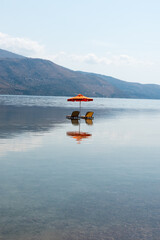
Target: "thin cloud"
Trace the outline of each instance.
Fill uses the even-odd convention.
[[[71,60],[75,61],[76,60],[82,62],[84,62],[90,64],[107,64],[105,65],[111,64],[111,60],[105,57],[99,57],[94,54],[94,53],[90,53],[86,55],[70,55]]]
[[[94,53],[90,53],[82,55],[74,54],[69,54],[63,51],[60,52],[54,55],[47,55],[45,47],[37,42],[27,38],[14,37],[4,33],[0,32],[0,48],[8,50],[13,52],[19,54],[29,57],[35,57],[47,59],[51,60],[63,65],[66,63],[74,64],[78,64],[95,65],[99,65],[104,66],[109,65],[122,66],[126,66],[128,65],[132,66],[139,65],[143,66],[152,65],[154,64],[145,60],[140,60],[128,55],[124,54],[118,55],[114,55],[110,53],[107,53],[103,56],[99,56]]]
[[[129,66],[136,65],[153,65],[153,62],[146,61],[144,60],[140,60],[128,55],[124,54],[118,55],[114,55],[110,54],[107,56],[100,57],[93,53],[89,53],[85,55],[68,54],[64,52],[61,52],[53,56],[50,56],[49,58],[54,61],[58,61],[59,63],[66,61],[81,63],[89,64],[93,65],[97,64],[106,65],[118,65],[116,66],[125,65],[131,65]]]
[[[38,57],[43,56],[45,51],[44,46],[35,41],[31,40],[27,38],[14,37],[4,33],[0,32],[0,48],[5,49],[9,51],[11,51],[18,54],[21,54],[28,57]]]

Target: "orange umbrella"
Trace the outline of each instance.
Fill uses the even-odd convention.
[[[93,99],[85,96],[81,94],[78,94],[77,96],[67,99],[67,101],[81,101],[79,102],[85,101],[85,102],[89,101],[93,101]]]
[[[83,101],[84,102],[93,101],[93,99],[85,96],[81,94],[78,94],[77,96],[67,99],[67,101],[73,101],[71,102],[77,101],[75,102],[80,102],[80,117],[81,115],[81,102]]]

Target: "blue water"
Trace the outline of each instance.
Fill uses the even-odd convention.
[[[78,103],[67,102],[67,97],[0,96],[0,208],[0,239],[7,240],[73,240],[98,240],[160,240],[160,234],[160,124],[160,100],[109,99],[95,98],[93,102],[82,103],[82,115],[89,110],[94,110],[94,120],[87,122],[83,120],[76,122],[72,122],[64,117],[79,109]]]

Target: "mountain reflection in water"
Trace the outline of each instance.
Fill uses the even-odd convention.
[[[64,123],[65,119],[65,117],[64,119],[65,113],[64,109],[51,107],[33,107],[23,106],[19,107],[15,106],[4,106],[6,105],[0,106],[0,137],[1,138],[9,138],[12,136],[25,132],[36,132],[47,131],[51,128],[52,128],[58,123]]]

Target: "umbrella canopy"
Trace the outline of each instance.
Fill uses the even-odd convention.
[[[85,102],[89,101],[93,101],[93,99],[85,96],[81,94],[78,94],[77,96],[67,99],[67,101],[73,101],[74,102],[75,101],[80,102],[84,101]]]
[[[85,96],[81,94],[78,94],[77,96],[67,99],[67,101],[69,101],[76,102],[74,101],[79,102],[80,102],[80,117],[81,115],[81,102],[84,102],[93,101],[93,99]]]

